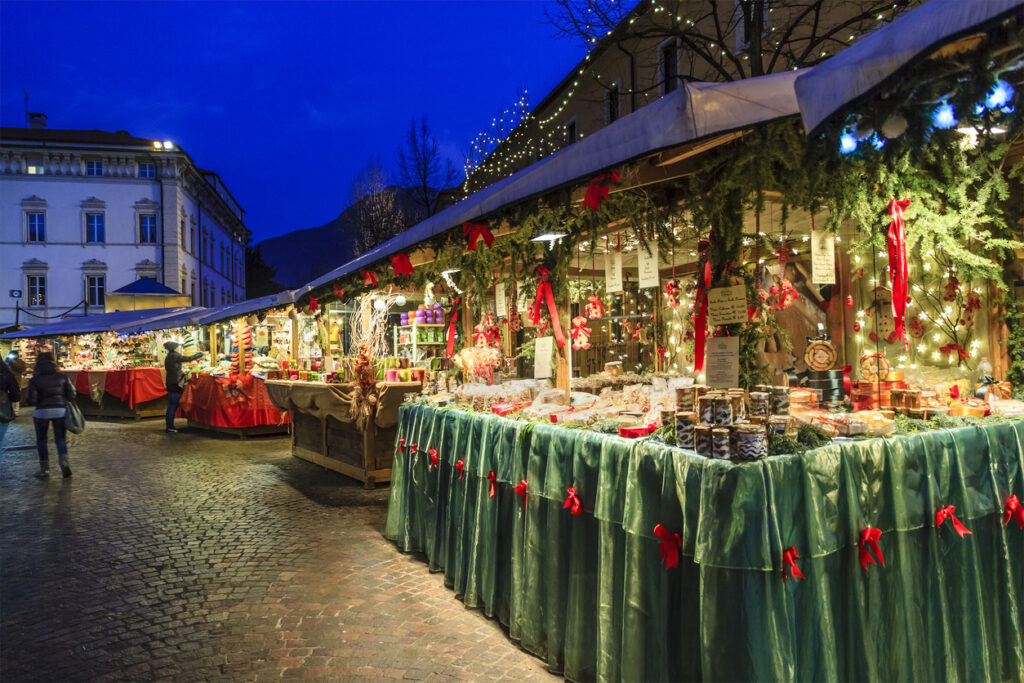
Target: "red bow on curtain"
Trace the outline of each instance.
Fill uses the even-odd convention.
[[[602,201],[607,201],[609,196],[609,188],[611,184],[619,182],[620,178],[616,170],[614,170],[598,175],[591,180],[586,191],[583,203],[583,208],[589,208],[596,212]]]
[[[466,251],[476,251],[478,240],[482,238],[488,248],[491,248],[494,238],[493,234],[486,225],[468,222],[463,223],[463,231],[467,238],[467,247]]]
[[[783,579],[784,583],[787,581],[786,566],[788,566],[794,580],[805,578],[803,574],[796,563],[796,560],[800,558],[794,545],[784,551],[782,559],[784,564],[783,571]]]
[[[880,539],[881,533],[880,529],[870,527],[866,527],[862,532],[859,539],[860,561],[864,570],[867,571],[869,564],[877,564],[869,549],[874,552],[878,559],[878,563],[884,568],[885,564],[884,557],[879,547],[878,542]]]
[[[908,295],[909,270],[907,259],[905,223],[902,212],[910,205],[910,199],[898,200],[894,198],[889,202],[888,212],[892,219],[888,232],[888,248],[890,279],[892,290],[892,309],[895,325],[895,331],[907,350],[909,347],[909,341],[905,330],[904,319]]]
[[[537,274],[536,279],[538,284],[536,300],[531,311],[531,322],[535,325],[539,325],[541,318],[541,307],[545,303],[549,313],[556,342],[561,349],[565,344],[565,339],[560,324],[559,317],[553,294],[553,290],[550,281],[550,271],[542,266],[537,268]]]
[[[844,390],[844,394],[848,396],[851,395],[852,389],[852,382],[850,374],[852,370],[852,366],[846,365],[841,368],[843,374]]]
[[[318,307],[318,298],[311,296],[309,301],[308,308],[308,313],[313,313],[317,311]]]
[[[408,276],[414,274],[414,269],[407,255],[402,252],[391,257],[395,276]]]
[[[582,504],[573,487],[569,487],[567,490],[568,494],[567,498],[562,509],[569,508],[572,515],[579,515],[583,513],[583,509]]]
[[[397,452],[403,452],[404,448],[405,438],[399,438],[398,440],[398,444],[396,448]]]
[[[431,461],[431,466],[437,468],[439,467],[439,458],[436,449],[429,449],[428,453],[429,453]]]
[[[413,443],[410,445],[410,449],[412,454],[416,454],[417,452],[417,443]]]
[[[336,286],[333,286],[333,291],[335,295],[339,300],[344,298],[345,291]]]
[[[1004,516],[1004,525],[1009,523],[1011,519],[1017,523],[1020,528],[1024,529],[1024,508],[1016,495],[1012,494],[1006,502]]]
[[[958,355],[958,360],[968,359],[969,355],[959,344],[951,343],[939,348],[940,353],[946,355],[950,355],[955,351]]]
[[[446,356],[451,359],[454,355],[454,345],[455,341],[456,325],[458,318],[458,307],[460,303],[460,299],[456,296],[452,301],[448,314],[448,325],[446,335]]]
[[[487,476],[489,484],[489,497],[494,498],[496,493],[495,489],[496,475],[495,471],[490,471]]]
[[[519,484],[514,487],[514,491],[522,498],[522,508],[525,513],[527,498],[527,490],[528,484],[526,480],[521,480]]]
[[[698,250],[704,261],[703,268],[698,273],[696,300],[697,310],[694,322],[695,344],[694,371],[699,373],[703,368],[707,322],[708,294],[711,284],[710,241],[702,240],[698,244]]]
[[[955,506],[949,505],[939,509],[936,513],[936,527],[940,527],[944,521],[948,518],[952,520],[953,527],[962,539],[966,535],[973,534],[954,516]]]
[[[360,272],[364,280],[364,285],[368,286],[377,287],[377,278],[375,274],[368,271],[364,270]]]
[[[659,523],[654,528],[653,532],[656,537],[660,539],[660,552],[661,560],[667,569],[678,566],[679,550],[681,546],[681,536],[677,533],[669,533],[667,529]]]
[[[463,479],[465,466],[464,461],[460,459],[456,462],[455,468],[459,473],[458,480],[460,481]]]

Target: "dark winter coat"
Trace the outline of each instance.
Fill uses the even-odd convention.
[[[16,403],[20,400],[20,389],[16,378],[3,361],[0,361],[0,401],[5,397],[9,400],[11,404]]]
[[[27,392],[26,403],[38,409],[57,408],[65,408],[67,403],[75,400],[75,390],[66,376],[58,372],[56,365],[52,362],[41,358],[36,364],[33,375],[29,382]]]
[[[188,362],[199,359],[202,355],[200,352],[186,357],[176,351],[177,345],[171,342],[166,342],[165,347],[168,351],[164,364],[166,375],[166,388],[169,393],[182,393],[181,381],[183,377],[181,367],[183,362]]]

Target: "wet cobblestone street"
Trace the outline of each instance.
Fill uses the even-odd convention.
[[[235,439],[191,431],[166,436],[161,421],[90,422],[84,435],[70,436],[71,479],[62,479],[52,452],[50,480],[33,478],[38,468],[29,418],[22,416],[6,435],[0,476],[0,681],[133,680],[272,680],[486,679],[551,680],[540,661],[517,649],[494,621],[464,607],[419,557],[401,554],[383,535],[388,489],[365,491],[360,484],[290,457],[287,438]]]

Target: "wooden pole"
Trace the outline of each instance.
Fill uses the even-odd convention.
[[[556,371],[555,376],[556,388],[566,392],[567,401],[571,400],[571,334],[568,334],[569,326],[564,324],[562,328],[567,334],[566,344],[562,348],[558,349],[556,344]],[[560,323],[563,319],[569,323],[571,310],[568,293],[565,300],[557,311]]]

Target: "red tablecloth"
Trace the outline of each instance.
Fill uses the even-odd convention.
[[[262,379],[250,375],[221,378],[204,375],[196,375],[186,384],[179,406],[177,416],[211,426],[235,428],[288,424],[291,418],[286,411],[283,415],[271,402]]]
[[[78,393],[92,396],[92,387],[94,383],[103,387],[103,392],[129,403],[129,407],[134,408],[135,404],[157,399],[167,394],[162,371],[158,368],[133,368],[125,370],[114,369],[78,370],[61,371],[68,377]]]

